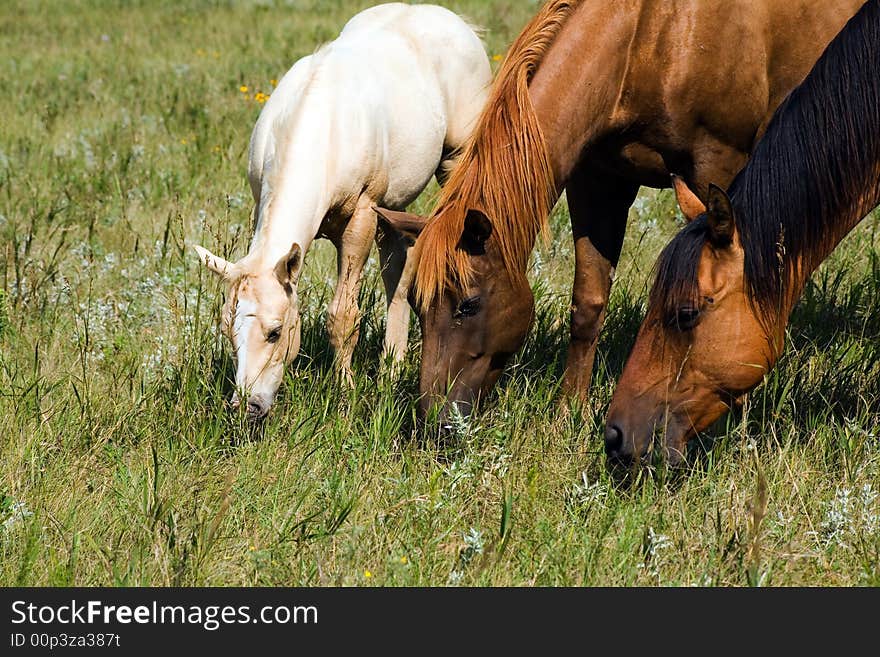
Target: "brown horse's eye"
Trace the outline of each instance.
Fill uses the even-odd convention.
[[[481,306],[480,297],[470,297],[461,302],[453,315],[453,318],[469,317],[476,315],[479,311]]]
[[[677,310],[674,321],[674,325],[680,330],[685,331],[692,329],[697,324],[700,314],[699,308],[692,306],[683,306]]]
[[[272,343],[276,343],[280,339],[281,331],[281,327],[277,327],[269,332],[266,338],[267,342]]]

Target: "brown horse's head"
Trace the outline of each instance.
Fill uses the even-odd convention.
[[[463,225],[457,237],[453,261],[457,265],[433,296],[423,304],[416,294],[411,295],[414,307],[418,308],[422,337],[422,352],[420,382],[422,413],[426,416],[433,410],[438,411],[440,426],[450,427],[454,415],[468,416],[481,395],[489,390],[498,379],[508,358],[522,346],[533,318],[533,296],[525,275],[510,271],[504,264],[491,219],[479,210],[470,209],[464,215]],[[380,216],[400,232],[414,239],[425,225],[425,220],[414,215],[379,209]],[[432,257],[424,252],[431,242],[419,240],[416,247],[416,258]],[[418,289],[420,282],[414,281],[413,289]]]
[[[706,206],[676,178],[675,186],[681,207],[690,221],[661,254],[646,316],[613,397],[606,420],[605,450],[611,462],[627,464],[647,459],[656,445],[669,464],[681,462],[689,439],[712,424],[762,380],[777,359],[783,328],[768,320],[748,297],[744,277],[744,256],[732,206],[725,192],[711,185]]]

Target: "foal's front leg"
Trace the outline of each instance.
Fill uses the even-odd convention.
[[[394,368],[404,359],[407,350],[410,315],[410,307],[408,301],[408,293],[415,266],[411,256],[412,250],[405,238],[393,231],[384,229],[380,226],[376,236],[376,240],[380,258],[381,272],[387,300],[387,317],[383,353],[383,362],[390,357]]]
[[[328,310],[327,327],[331,344],[334,349],[337,370],[350,384],[353,380],[351,366],[353,352],[358,339],[359,329],[359,318],[358,297],[362,281],[363,269],[376,232],[377,216],[371,208],[372,201],[363,195],[358,201],[357,207],[342,234],[334,243],[337,249],[337,260],[338,276],[335,294]]]

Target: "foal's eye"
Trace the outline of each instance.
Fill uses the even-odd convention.
[[[690,330],[697,324],[700,314],[699,308],[692,306],[683,306],[677,310],[674,321],[675,326],[680,330]]]
[[[481,306],[480,297],[471,297],[461,301],[453,315],[454,318],[468,317],[476,315],[479,311]]]
[[[272,343],[276,343],[280,339],[281,333],[281,327],[277,327],[269,332],[266,338],[267,342]]]

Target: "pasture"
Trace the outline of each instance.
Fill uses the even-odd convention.
[[[670,191],[644,190],[634,206],[598,354],[590,405],[569,409],[559,399],[573,264],[565,200],[553,212],[550,241],[537,247],[529,269],[538,312],[530,337],[481,411],[444,444],[421,434],[415,422],[418,387],[418,327],[414,320],[406,365],[396,380],[379,368],[385,304],[375,254],[368,264],[353,390],[336,380],[323,322],[336,271],[332,246],[319,241],[306,258],[300,290],[304,324],[301,355],[287,372],[276,403],[260,432],[227,407],[234,367],[217,325],[224,285],[197,263],[190,241],[232,260],[244,255],[249,241],[251,198],[246,178],[248,138],[266,95],[294,61],[336,36],[347,18],[372,3],[347,0],[125,2],[74,0],[60,3],[26,0],[0,10],[0,281],[0,585],[520,586],[535,585],[857,586],[880,582],[880,216],[864,220],[815,274],[792,317],[785,356],[739,412],[719,422],[691,449],[687,473],[659,472],[623,487],[606,472],[602,441],[603,416],[642,317],[654,259],[683,223]],[[441,3],[480,24],[493,65],[538,6],[535,1],[451,0]],[[412,207],[425,214],[437,192],[433,184]]]

